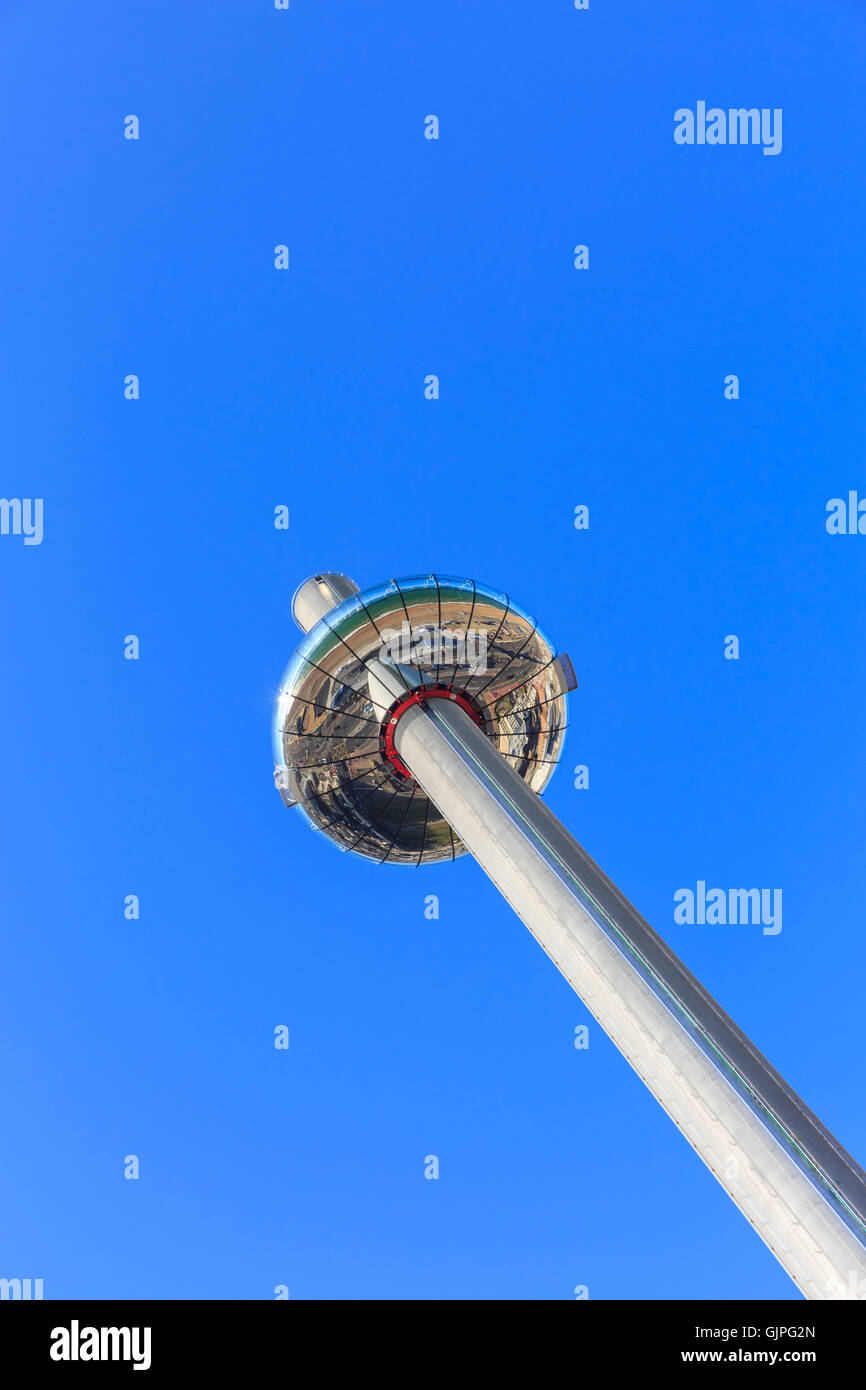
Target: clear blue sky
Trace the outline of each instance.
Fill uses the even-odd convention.
[[[271,780],[270,701],[298,636],[288,610],[294,586],[316,568],[345,570],[363,586],[410,572],[468,574],[512,593],[572,657],[581,684],[549,804],[861,1162],[866,1158],[863,1098],[865,537],[828,537],[825,503],[865,485],[863,105],[866,11],[852,0],[730,0],[724,6],[445,0],[437,4],[238,0],[0,4],[0,13],[3,233],[2,495],[44,498],[44,543],[1,535],[4,817],[0,1276],[43,1277],[46,1297],[270,1298],[281,1283],[297,1298],[569,1298],[584,1283],[593,1298],[798,1297],[791,1283],[597,1026],[585,1053],[571,1045],[586,1010],[471,860],[412,872],[343,856],[282,805]],[[673,111],[697,103],[784,109],[783,152],[674,145]],[[784,889],[783,931],[674,925],[673,893],[697,882]],[[590,505],[590,530],[573,529],[575,504]],[[125,635],[140,636],[140,661],[123,660]],[[590,270],[572,268],[575,244],[590,246]],[[273,269],[276,244],[290,246],[291,270]],[[590,766],[590,790],[573,789],[575,764]],[[127,114],[140,116],[140,141],[122,138]],[[123,1179],[125,1155],[140,1156],[140,1180]],[[141,377],[140,401],[123,399],[128,373]],[[290,1027],[290,1051],[273,1049],[276,1025]],[[441,120],[439,142],[422,138],[428,113]],[[423,399],[427,374],[440,376],[441,399]],[[740,661],[722,658],[729,633],[740,636]],[[440,1157],[440,1180],[424,1180],[425,1155]],[[740,400],[723,399],[727,374],[740,376]],[[276,505],[290,507],[290,530],[273,529]],[[140,921],[123,919],[129,893],[141,899]],[[440,920],[423,917],[428,893],[440,895]]]

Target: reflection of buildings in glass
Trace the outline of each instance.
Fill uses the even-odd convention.
[[[275,767],[274,774],[275,784],[285,805],[290,808],[296,806],[296,800],[292,794],[289,784],[287,768],[283,767]]]
[[[500,735],[499,749],[505,756],[518,760],[517,770],[524,778],[530,774],[534,765],[555,757],[562,729],[563,704],[555,681],[548,679],[545,672],[545,678],[530,682],[503,696],[494,706]]]

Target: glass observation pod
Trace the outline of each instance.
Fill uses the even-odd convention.
[[[454,859],[467,850],[388,743],[388,722],[371,696],[370,675],[385,665],[398,683],[394,701],[450,699],[466,710],[508,763],[536,794],[544,790],[562,750],[566,724],[566,693],[575,683],[568,658],[559,659],[552,642],[528,613],[505,594],[468,578],[430,575],[393,580],[359,593],[343,576],[316,576],[315,584],[331,600],[347,593],[333,608],[319,600],[315,587],[296,616],[313,622],[286,668],[275,704],[273,751],[276,783],[286,805],[297,805],[315,828],[326,832],[340,847],[379,862],[410,864]]]

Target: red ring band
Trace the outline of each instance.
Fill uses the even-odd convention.
[[[380,729],[380,750],[383,756],[405,780],[414,780],[411,772],[400,758],[395,746],[395,734],[398,723],[405,711],[414,705],[423,705],[429,700],[435,698],[447,699],[459,705],[473,720],[481,728],[486,721],[476,705],[465,696],[452,691],[444,684],[430,687],[420,687],[399,700],[390,708]]]

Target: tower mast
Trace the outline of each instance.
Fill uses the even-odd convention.
[[[294,612],[307,635],[287,671],[277,704],[275,747],[280,792],[344,847],[384,861],[409,863],[448,857],[469,850],[807,1298],[866,1299],[866,1174],[538,797],[561,750],[570,667],[525,613],[504,596],[465,580],[411,579],[362,593],[344,576],[330,574],[310,579],[295,595]],[[392,632],[466,636],[475,623],[493,670],[468,667],[428,641],[417,661],[395,658],[388,645]]]

